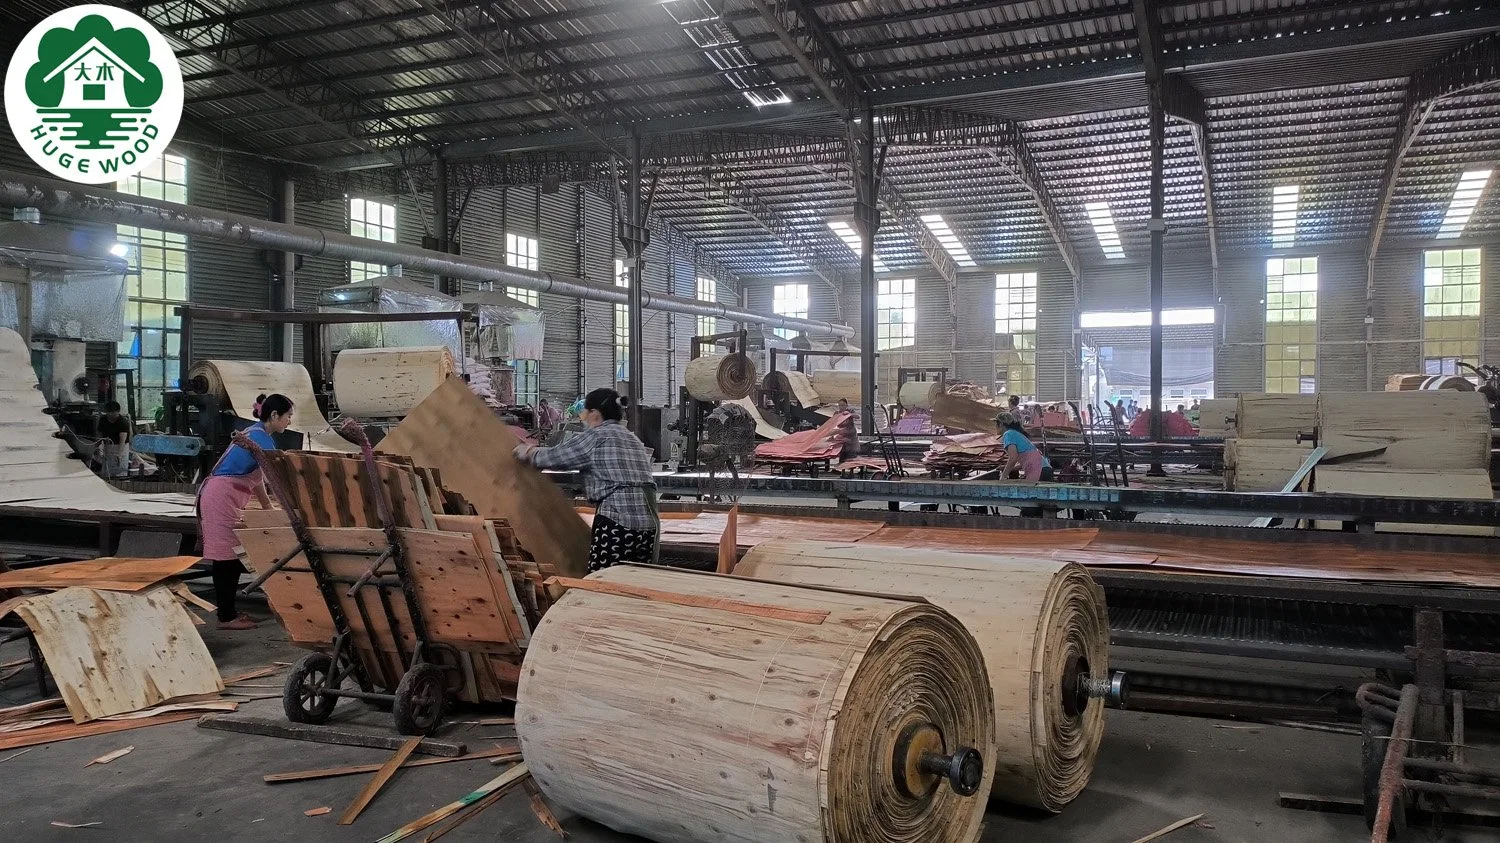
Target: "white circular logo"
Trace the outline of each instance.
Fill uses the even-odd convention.
[[[24,38],[11,58],[6,77],[4,98],[8,122],[21,147],[47,172],[70,181],[93,184],[111,183],[137,173],[165,152],[178,126],[184,101],[181,68],[169,44],[148,21],[124,9],[89,3],[59,11],[38,24]]]

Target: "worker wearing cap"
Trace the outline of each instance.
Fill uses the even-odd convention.
[[[1003,479],[1008,479],[1018,471],[1020,479],[1035,481],[1052,479],[1053,471],[1049,461],[1027,436],[1020,421],[1009,412],[1001,412],[995,419],[997,427],[1002,434],[1001,444],[1004,449],[1006,460],[1001,475]]]

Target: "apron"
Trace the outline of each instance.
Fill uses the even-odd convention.
[[[653,480],[639,483],[622,483],[617,485],[599,501],[589,501],[597,510],[607,499],[623,489],[641,489],[646,506],[656,523],[656,527],[653,532],[651,563],[658,564],[660,555],[661,531],[657,487]]]
[[[239,542],[234,533],[235,525],[254,492],[255,484],[262,482],[262,471],[258,468],[246,476],[212,475],[231,450],[227,448],[210,471],[210,475],[199,487],[196,500],[196,506],[203,557],[210,560],[236,560]]]

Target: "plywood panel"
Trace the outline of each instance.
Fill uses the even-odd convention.
[[[380,444],[379,451],[410,456],[418,464],[440,469],[445,485],[463,494],[481,517],[506,520],[513,527],[522,546],[541,564],[550,565],[561,575],[581,576],[586,573],[589,542],[588,530],[554,481],[529,466],[518,464],[511,454],[517,440],[510,431],[459,379],[451,379],[435,390]]]
[[[5,604],[0,616],[12,611],[19,615],[33,632],[70,714],[77,723],[146,708],[177,697],[221,692],[224,688],[213,660],[187,614],[168,588],[155,588],[137,594],[73,587],[48,593],[17,598]]]

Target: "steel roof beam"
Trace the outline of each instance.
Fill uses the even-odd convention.
[[[393,127],[403,134],[410,133],[407,128],[333,87],[329,81],[309,76],[303,72],[300,60],[269,44],[259,45],[242,50],[224,49],[224,38],[234,33],[234,21],[199,28],[185,27],[174,33],[174,37],[188,45],[194,53],[218,63],[237,78],[282,101],[289,107],[354,143],[369,150],[392,165],[403,167],[409,163],[400,156],[363,138],[364,123]],[[172,0],[142,10],[142,15],[155,25],[165,28],[183,20],[191,8],[203,8],[196,0]],[[239,69],[243,59],[270,57],[276,59],[272,68],[262,72],[251,72]],[[306,98],[294,94],[293,90],[319,91],[323,97],[331,97],[338,105],[314,107]],[[199,40],[205,37],[213,38],[215,43],[200,45]]]
[[[800,231],[792,222],[758,197],[739,180],[733,177],[720,178],[711,173],[704,173],[700,183],[708,194],[700,197],[675,184],[668,187],[702,201],[715,202],[741,212],[778,241],[785,249],[834,290],[838,319],[842,321],[842,296],[850,278],[845,271],[828,260],[814,242]]]
[[[799,0],[748,0],[813,85],[844,121],[851,122],[863,112],[865,105],[864,88],[857,78],[847,58],[823,26],[822,21]]]
[[[985,150],[1018,180],[1031,196],[1050,236],[1074,280],[1075,289],[1081,278],[1081,263],[1069,237],[1061,216],[1032,155],[1023,133],[1017,130],[1015,142],[1007,152],[994,149]]]
[[[1216,295],[1219,269],[1219,258],[1213,190],[1214,181],[1212,167],[1207,100],[1196,87],[1180,75],[1169,75],[1164,65],[1165,50],[1159,6],[1156,0],[1133,0],[1133,12],[1147,83],[1156,86],[1156,100],[1165,115],[1175,117],[1190,124],[1195,148],[1202,168],[1205,212],[1212,273]]]
[[[623,154],[615,144],[601,135],[576,113],[582,108],[593,104],[607,113],[614,110],[594,89],[570,94],[567,89],[588,80],[564,77],[556,72],[550,52],[531,35],[516,25],[512,15],[493,0],[485,0],[474,7],[447,8],[434,0],[417,0],[422,6],[464,40],[484,54],[491,62],[531,91],[537,100],[572,125],[602,149],[616,155]],[[483,21],[497,28],[480,35],[470,15],[476,15]]]
[[[1415,73],[1408,80],[1406,99],[1399,117],[1398,128],[1387,156],[1381,178],[1379,198],[1375,207],[1368,238],[1367,259],[1373,261],[1383,236],[1396,186],[1405,157],[1437,105],[1445,99],[1500,81],[1500,33],[1492,33],[1469,43]]]

